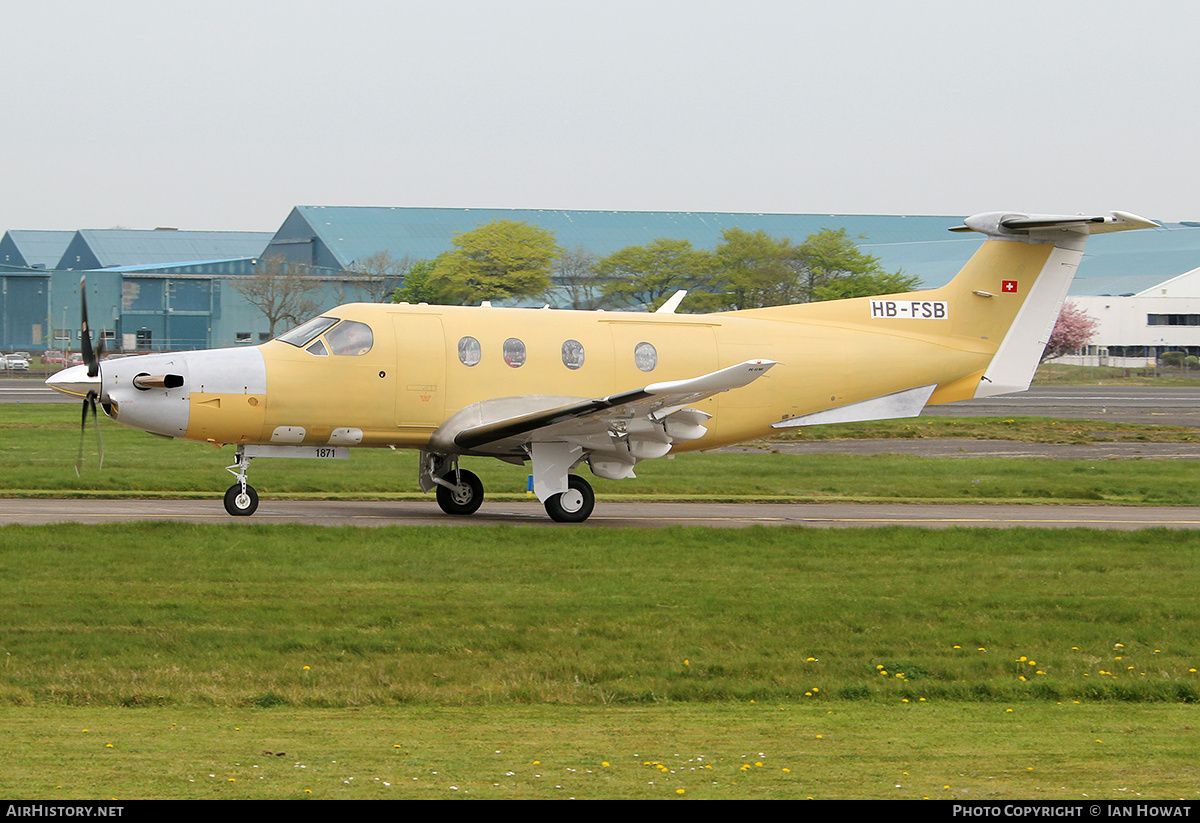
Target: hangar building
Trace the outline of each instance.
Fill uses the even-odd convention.
[[[947,283],[980,244],[982,237],[948,232],[963,216],[787,214],[295,206],[275,233],[154,230],[8,231],[0,242],[0,349],[78,348],[79,274],[86,271],[93,328],[103,331],[109,348],[152,350],[252,344],[267,338],[265,317],[233,287],[233,279],[252,276],[273,255],[312,266],[320,282],[322,307],[356,299],[354,265],[368,255],[387,250],[396,258],[429,259],[449,249],[454,236],[496,219],[524,221],[552,231],[563,248],[581,246],[599,256],[664,237],[689,240],[698,248],[715,248],[724,229],[735,227],[799,241],[823,228],[844,229],[889,270],[903,269],[931,288]],[[1072,298],[1107,294],[1110,307],[1200,268],[1200,223],[1175,223],[1157,229],[1093,237],[1071,292]],[[1200,316],[1200,278],[1184,278],[1160,297],[1178,301],[1188,289],[1197,296],[1193,304],[1166,304],[1146,316]],[[1133,343],[1154,350],[1200,344],[1182,336],[1200,332],[1169,321],[1157,327],[1157,341]],[[1126,346],[1106,331],[1102,346]],[[1132,335],[1126,327],[1112,326],[1114,335]]]

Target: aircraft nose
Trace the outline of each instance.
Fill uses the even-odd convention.
[[[77,365],[63,370],[49,377],[45,382],[47,386],[59,392],[81,398],[86,397],[89,392],[98,394],[101,385],[99,376],[88,376],[86,365]]]

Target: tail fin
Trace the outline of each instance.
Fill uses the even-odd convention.
[[[1115,212],[1106,216],[1033,215],[999,212],[973,215],[951,231],[978,231],[989,238],[950,284],[925,294],[950,301],[956,308],[952,316],[953,335],[994,342],[998,336],[1002,338],[972,395],[981,397],[1027,390],[1058,316],[1082,255],[1085,241],[1090,234],[1153,227],[1159,224],[1127,213]]]

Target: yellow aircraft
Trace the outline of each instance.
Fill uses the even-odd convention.
[[[592,488],[576,471],[583,464],[603,479],[633,478],[637,462],[675,452],[711,449],[797,426],[917,416],[925,406],[1027,389],[1090,234],[1157,226],[1144,218],[1117,211],[1103,217],[990,213],[973,216],[950,230],[982,232],[988,238],[952,282],[939,289],[902,294],[699,315],[675,315],[676,298],[655,314],[393,304],[349,304],[331,310],[260,346],[150,355],[102,362],[91,346],[83,305],[84,364],[51,376],[49,386],[84,399],[84,414],[98,402],[113,420],[157,434],[237,447],[225,508],[233,515],[252,515],[259,498],[247,481],[248,462],[257,457],[347,458],[351,447],[419,448],[419,484],[449,514],[472,514],[485,494],[477,475],[458,466],[461,455],[491,456],[515,464],[531,463],[534,492],[554,521],[583,522],[595,507]]]

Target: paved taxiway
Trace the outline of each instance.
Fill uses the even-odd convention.
[[[153,520],[227,524],[302,523],[363,526],[422,525],[519,524],[557,528],[650,527],[677,525],[740,527],[759,524],[822,527],[858,527],[900,525],[939,528],[958,526],[1018,527],[1078,527],[1127,530],[1156,527],[1200,529],[1200,508],[1161,507],[860,504],[717,504],[599,501],[594,515],[583,526],[562,526],[549,520],[538,502],[489,502],[473,517],[453,518],[442,514],[432,499],[420,501],[263,501],[253,518],[233,518],[224,513],[217,491],[210,500],[0,500],[0,524],[73,522],[96,523]],[[1200,426],[1200,387],[1036,387],[1024,393],[931,407],[923,413],[932,416],[1029,416]],[[794,453],[899,453],[943,457],[1045,457],[1071,459],[1200,459],[1200,443],[1114,442],[1076,446],[933,438],[912,440],[801,442],[746,446],[746,450],[772,449]],[[53,393],[36,380],[0,380],[0,402],[79,402]]]
[[[821,504],[620,502],[598,501],[595,514],[583,524],[567,525],[550,522],[540,504],[533,502],[486,502],[478,513],[469,517],[448,517],[431,501],[263,501],[255,515],[244,519],[227,516],[219,499],[208,500],[0,500],[0,524],[109,523],[147,521],[225,524],[234,527],[252,524],[306,524],[332,526],[403,526],[524,525],[552,528],[656,528],[670,526],[698,526],[740,528],[756,525],[853,528],[901,525],[936,529],[955,527],[995,527],[1086,528],[1112,530],[1136,530],[1148,528],[1200,529],[1200,507],[1029,506],[1009,505]]]

